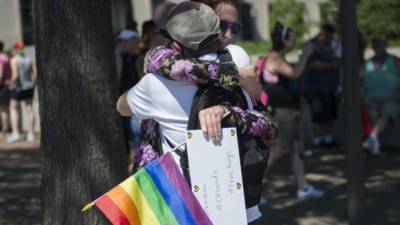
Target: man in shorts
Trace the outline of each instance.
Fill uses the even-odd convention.
[[[334,145],[333,127],[334,129],[333,123],[337,117],[337,102],[336,95],[340,78],[340,65],[337,57],[331,46],[332,40],[336,31],[332,25],[326,24],[321,27],[321,30],[317,37],[311,40],[310,43],[313,48],[313,52],[308,61],[304,74],[304,92],[305,97],[308,102],[312,115],[314,138],[314,143],[315,147],[326,146],[328,147]]]
[[[392,120],[396,119],[400,111],[399,97],[400,91],[400,59],[386,51],[387,43],[385,36],[380,35],[372,39],[372,47],[375,53],[373,57],[368,60],[365,65],[365,73],[363,83],[363,88],[366,106],[368,106],[369,118],[373,125],[373,129],[366,140],[363,145],[371,154],[378,155],[380,154],[380,147],[379,136],[389,124]]]

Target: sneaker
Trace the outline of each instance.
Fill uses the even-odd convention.
[[[12,134],[7,137],[6,142],[8,143],[12,143],[20,140],[21,138],[19,134],[12,133]]]
[[[297,193],[297,197],[301,199],[318,198],[322,197],[324,194],[324,192],[320,190],[316,189],[311,185],[309,185],[306,189],[302,190],[298,190]]]
[[[381,151],[380,150],[380,144],[378,139],[371,136],[369,136],[367,140],[363,142],[363,148],[367,149],[370,154],[373,155],[380,155]]]
[[[26,138],[28,142],[30,142],[34,141],[35,138],[33,133],[29,132],[28,133]]]
[[[304,155],[308,157],[310,157],[314,155],[314,153],[313,149],[307,149],[304,151]]]
[[[304,156],[310,157],[319,155],[323,152],[322,151],[320,146],[312,146],[314,147],[310,147],[304,150]]]

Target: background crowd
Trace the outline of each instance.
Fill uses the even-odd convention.
[[[6,138],[6,142],[10,143],[18,141],[25,137],[27,141],[33,141],[35,138],[34,133],[35,117],[33,107],[33,102],[35,82],[36,78],[35,77],[34,66],[31,58],[24,53],[24,44],[19,42],[15,43],[12,49],[9,53],[4,53],[4,43],[0,41],[0,94],[1,126],[2,136]],[[27,111],[28,127],[26,136],[22,136],[20,125],[20,109],[21,103],[24,103]]]

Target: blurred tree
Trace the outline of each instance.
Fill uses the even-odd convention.
[[[358,27],[364,36],[366,40],[370,40],[375,34],[380,33],[385,33],[390,41],[399,43],[400,39],[400,26],[397,24],[400,24],[400,14],[397,12],[400,7],[400,0],[383,0],[379,1],[373,0],[357,0],[357,17]],[[321,23],[329,23],[336,25],[338,21],[338,12],[339,0],[329,0],[321,4]]]
[[[103,216],[96,209],[85,214],[79,211],[84,205],[98,197],[126,177],[126,154],[120,118],[115,109],[117,94],[111,18],[111,0],[36,0],[34,4],[35,28],[38,69],[38,79],[41,127],[41,146],[43,155],[42,178],[42,208],[44,225],[58,225],[109,224]]]
[[[309,29],[309,25],[304,19],[304,14],[305,10],[303,4],[298,2],[294,0],[272,0],[270,6],[270,26],[272,30],[278,20],[285,25],[290,27],[294,29],[296,36],[301,39],[307,33]]]
[[[339,0],[329,0],[320,4],[321,12],[321,24],[325,24],[328,23],[333,25],[336,26],[338,25],[339,7]]]
[[[357,5],[358,17],[358,25],[363,34],[365,35],[368,40],[374,35],[381,32],[385,33],[391,41],[399,41],[400,37],[400,15],[399,11],[400,7],[400,0],[359,0]]]
[[[343,71],[343,97],[345,133],[345,147],[347,158],[347,168],[346,172],[347,176],[348,210],[349,225],[361,225],[368,224],[365,212],[365,171],[366,167],[365,160],[365,155],[361,147],[362,139],[360,112],[361,98],[360,91],[360,86],[359,69],[361,65],[359,57],[359,35],[357,31],[356,5],[354,0],[340,0],[340,17],[341,37],[343,48],[342,73]]]

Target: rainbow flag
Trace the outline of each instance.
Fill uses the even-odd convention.
[[[95,205],[101,210],[113,225],[212,225],[212,223],[200,205],[193,193],[190,187],[179,170],[171,154],[167,153],[139,170],[120,184],[102,196],[86,206],[82,211],[85,211]]]

